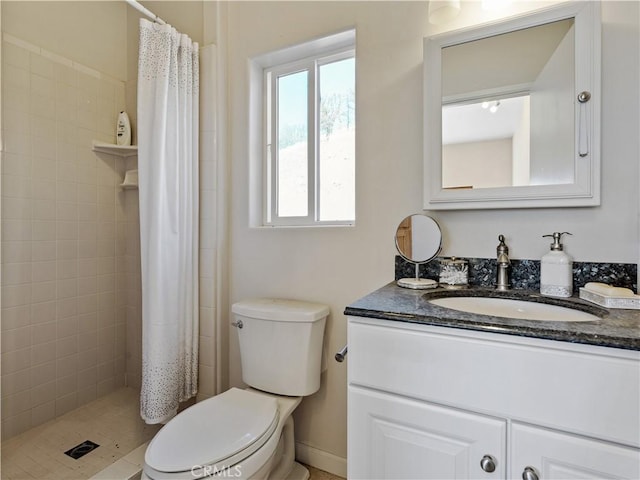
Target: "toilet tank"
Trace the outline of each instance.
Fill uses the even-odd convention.
[[[260,298],[241,301],[232,305],[232,311],[237,321],[243,379],[246,384],[257,389],[281,395],[296,396],[310,395],[319,389],[320,383],[323,338],[326,319],[330,311],[326,305],[294,300]]]

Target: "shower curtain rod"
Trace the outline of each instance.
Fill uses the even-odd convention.
[[[137,10],[161,25],[165,25],[166,22],[135,0],[125,0],[128,4]]]

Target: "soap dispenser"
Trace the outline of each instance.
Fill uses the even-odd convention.
[[[540,294],[555,297],[571,297],[573,293],[573,261],[571,257],[563,251],[563,246],[561,242],[561,236],[565,234],[572,235],[568,232],[555,232],[551,235],[543,235],[543,237],[553,237],[553,242],[550,246],[550,252],[543,256],[541,260],[540,285]]]

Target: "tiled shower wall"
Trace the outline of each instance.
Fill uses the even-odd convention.
[[[126,378],[127,386],[139,389],[141,385],[142,351],[142,297],[140,245],[139,208],[139,198],[137,188],[124,191],[126,224],[126,247],[124,257],[117,259],[122,262],[121,271],[125,272],[126,278],[124,284],[127,290],[121,293],[126,297]],[[127,159],[131,164],[127,168],[137,168],[135,159]]]
[[[125,383],[126,314],[130,312],[135,315],[139,306],[139,290],[127,288],[128,280],[139,278],[134,249],[139,250],[135,237],[127,239],[127,233],[136,230],[137,211],[125,213],[125,202],[133,195],[118,188],[130,160],[92,152],[92,139],[113,143],[117,112],[125,106],[124,83],[5,34],[2,44],[2,99],[3,129],[2,180],[2,437],[7,438],[60,415]]]
[[[199,171],[200,177],[199,268],[199,381],[197,400],[201,401],[218,393],[217,360],[219,353],[216,340],[218,336],[215,328],[217,311],[216,300],[217,289],[216,276],[217,269],[216,260],[218,250],[217,237],[217,207],[217,167],[216,138],[217,134],[216,113],[218,109],[217,94],[217,47],[212,44],[200,48],[200,156]]]

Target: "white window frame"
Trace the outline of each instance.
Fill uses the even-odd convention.
[[[257,150],[253,141],[251,169],[255,174],[250,174],[250,185],[257,186],[256,171],[261,171],[260,196],[254,195],[250,202],[251,208],[250,221],[253,226],[275,227],[290,226],[353,226],[356,218],[344,221],[322,221],[318,220],[319,210],[318,177],[318,144],[316,135],[319,130],[319,81],[318,76],[319,68],[323,65],[350,58],[355,58],[355,30],[349,30],[258,57],[250,62],[252,91],[252,128],[256,126],[256,96],[260,96],[260,136],[261,140],[259,166],[255,156]],[[307,215],[280,217],[277,211],[278,126],[277,107],[277,77],[294,73],[308,71],[307,108],[308,137],[307,169]],[[258,222],[256,206],[259,197],[261,218]],[[257,88],[257,80],[261,83],[260,93]],[[254,130],[252,138],[259,137]]]

